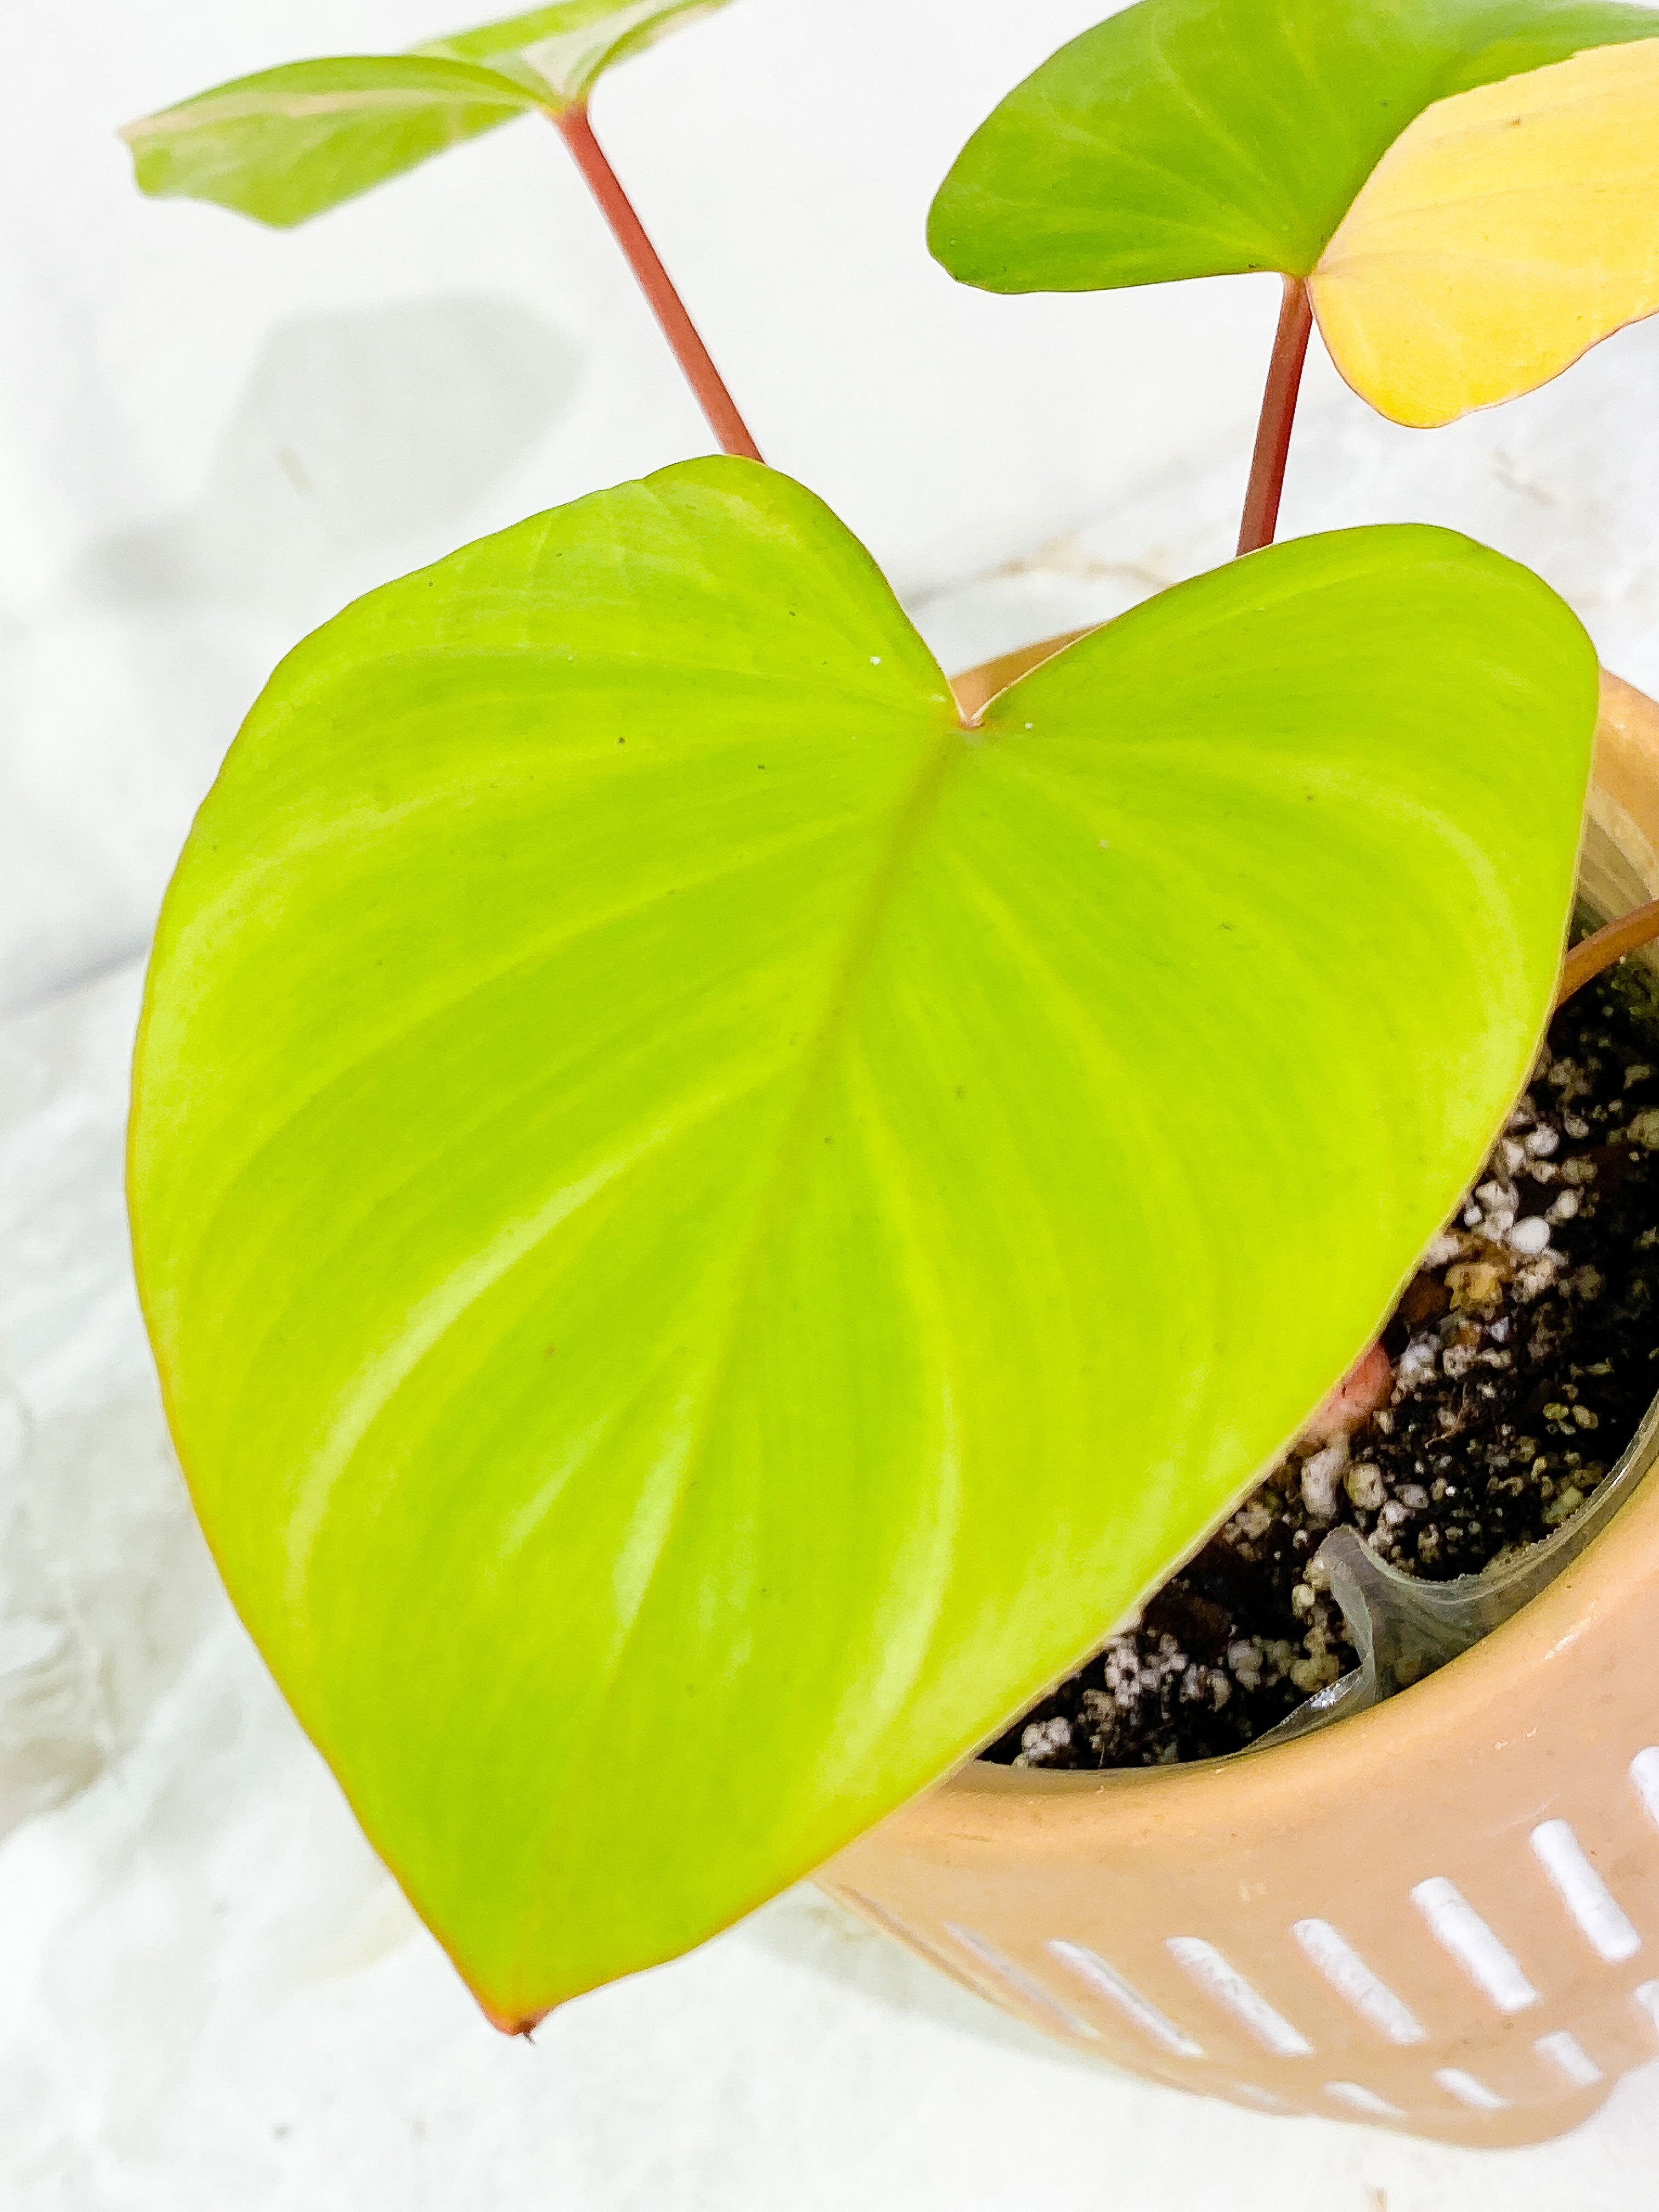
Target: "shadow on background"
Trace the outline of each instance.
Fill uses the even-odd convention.
[[[572,341],[514,302],[483,295],[458,295],[291,317],[269,336],[222,438],[199,500],[179,514],[105,540],[81,557],[64,580],[70,599],[136,612],[183,602],[255,602],[279,612],[308,610],[327,574],[382,541],[431,536],[435,556],[478,498],[568,410],[580,376],[580,355]]]

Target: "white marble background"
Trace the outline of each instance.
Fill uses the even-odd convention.
[[[702,448],[700,425],[550,132],[526,122],[295,235],[133,194],[114,125],[189,89],[307,52],[398,45],[464,21],[432,0],[84,1],[12,24],[0,266],[0,2203],[21,2212],[1292,2212],[1618,2211],[1647,2201],[1659,2133],[1659,2073],[1633,2078],[1585,2131],[1546,2149],[1481,2158],[1329,2124],[1262,2120],[1119,2081],[1012,2027],[802,1890],[691,1958],[567,2008],[526,2048],[486,2028],[365,1848],[226,1608],[181,1502],[131,1291],[118,1193],[123,1089],[141,954],[173,854],[241,712],[286,646],[355,592],[520,514]],[[1228,551],[1277,292],[1263,279],[1085,299],[991,300],[957,289],[926,258],[921,232],[929,192],[965,133],[1014,78],[1098,12],[1094,0],[742,0],[615,76],[597,119],[769,457],[823,492],[868,539],[949,665],[1110,611]],[[1449,521],[1530,561],[1574,602],[1613,668],[1659,688],[1659,324],[1623,334],[1543,394],[1442,434],[1390,430],[1314,359],[1283,520],[1291,532],[1382,517]]]

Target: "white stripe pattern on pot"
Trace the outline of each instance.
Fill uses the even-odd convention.
[[[1463,2069],[1448,2067],[1436,2070],[1433,2078],[1439,2086],[1460,2102],[1474,2110],[1492,2112],[1505,2109],[1509,2101]]]
[[[1370,2118],[1399,2118],[1402,2117],[1400,2108],[1361,2084],[1346,2081],[1333,2081],[1323,2084],[1326,2093],[1351,2109]]]
[[[1425,2041],[1428,2033],[1407,2005],[1329,1921],[1309,1917],[1294,1923],[1291,1932],[1306,1957],[1359,2016],[1389,2041],[1401,2046]]]
[[[1425,2045],[1468,2049],[1471,2022],[1423,2017],[1333,1921],[1311,1915],[1290,1923],[1286,1932],[1301,1956],[1353,2016],[1396,2049]],[[1644,1949],[1644,1936],[1592,1861],[1596,1822],[1581,1812],[1589,1850],[1570,1820],[1557,1815],[1525,1830],[1532,1859],[1588,1947],[1608,1966],[1624,1966]],[[1408,1895],[1433,1938],[1498,2013],[1512,2017],[1545,2002],[1522,1962],[1451,1878],[1437,1875],[1415,1883]],[[1164,1948],[1189,1983],[1240,2025],[1274,2059],[1312,2057],[1316,2043],[1212,1941],[1194,1935],[1166,1937]],[[1088,1943],[1054,1936],[1033,1965],[1053,1964],[1165,2055],[1211,2066],[1218,2055],[1182,2021],[1179,2007],[1167,2010]],[[1109,2029],[1073,2010],[1034,1973],[964,1923],[934,1922],[971,1966],[966,1980],[994,1984],[1076,2039],[1097,2039]],[[1412,2094],[1401,2106],[1362,2080],[1328,2080],[1301,2094],[1280,2094],[1258,2083],[1231,2079],[1214,2087],[1263,2111],[1292,2112],[1340,2106],[1354,2117],[1396,2124],[1425,2110]],[[1607,2081],[1607,2063],[1565,2025],[1534,2038],[1539,2092],[1515,2090],[1521,2108],[1595,2090]],[[1463,2066],[1434,2068],[1431,2081],[1473,2117],[1516,2109],[1510,2098]],[[1623,1771],[1659,1840],[1659,1743],[1638,1751]],[[848,1893],[912,1947],[945,1964],[938,1948],[873,1899]],[[1659,2039],[1659,1976],[1628,1986],[1626,1999]],[[1504,1852],[1486,1879],[1503,1885],[1506,1903],[1520,1907],[1519,1859]],[[1620,1873],[1634,1896],[1645,1896],[1641,1874],[1620,1859]],[[1352,2033],[1331,2019],[1327,2047],[1334,2051]],[[1389,1948],[1370,1932],[1386,1966]]]
[[[1098,2039],[1099,2030],[1068,2009],[1026,1971],[1010,1960],[977,1932],[959,1923],[947,1922],[941,1924],[955,1942],[1024,2000],[1060,2021],[1068,2033],[1079,2038]]]
[[[1311,2056],[1313,2045],[1263,1996],[1215,1946],[1195,1936],[1167,1937],[1165,1947],[1172,1957],[1205,1993],[1233,2014],[1264,2047],[1279,2057]]]
[[[1449,1878],[1438,1875],[1414,1885],[1410,1894],[1437,1942],[1453,1956],[1500,2011],[1511,2014],[1540,2002],[1540,1996],[1518,1961]]]
[[[849,1887],[845,1893],[855,1905],[902,1945],[916,1952],[951,1979],[994,2005],[999,2001],[982,1972],[971,1973],[947,1954],[942,1948],[883,1904],[860,1890]]]
[[[1236,2080],[1230,2086],[1231,2093],[1264,2111],[1281,2112],[1288,2109],[1284,2100],[1258,2084]]]
[[[1656,1827],[1659,1829],[1659,1746],[1651,1746],[1640,1750],[1631,1761],[1628,1771],[1630,1778],[1646,1812]]]
[[[1641,1948],[1641,1936],[1593,1866],[1569,1822],[1558,1817],[1532,1829],[1531,1847],[1571,1917],[1600,1957],[1610,1964],[1624,1963]]]
[[[1202,2045],[1140,1993],[1095,1951],[1086,1946],[1056,1937],[1047,1942],[1047,1950],[1087,1986],[1107,1997],[1151,2039],[1176,2056],[1195,2058],[1204,2056]]]
[[[1594,2086],[1604,2078],[1602,2071],[1571,2033],[1564,2029],[1539,2038],[1534,2047],[1537,2054],[1553,2063],[1572,2086],[1582,2088]]]

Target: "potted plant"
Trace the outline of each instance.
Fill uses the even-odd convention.
[[[516,2030],[584,1988],[683,1950],[807,1871],[1028,2014],[1222,2093],[1288,2100],[1316,2042],[1245,1938],[1297,1891],[1301,1950],[1344,2002],[1329,2106],[1449,2134],[1541,2124],[1431,2039],[1479,2031],[1400,1997],[1310,1870],[1350,1866],[1357,1825],[1444,1850],[1417,1881],[1447,1986],[1478,1954],[1517,2020],[1531,2004],[1481,1950],[1446,1814],[1495,1705],[1560,1675],[1620,1587],[1607,1566],[1647,1540],[1639,1504],[1529,1612],[1420,1692],[1260,1758],[1130,1780],[968,1770],[918,1799],[1102,1641],[1222,1522],[1366,1346],[1521,1093],[1558,984],[1598,710],[1595,655],[1570,611],[1526,570],[1445,531],[1393,526],[1292,542],[1175,588],[1044,661],[951,690],[865,552],[809,491],[742,457],[686,463],[517,526],[363,599],[295,650],[257,703],[192,830],[158,927],[136,1065],[130,1182],[140,1286],[180,1461],[234,1600],[372,1838],[493,2019]],[[534,46],[678,13],[582,1],[444,43],[392,83],[361,59],[269,73],[135,129],[143,180],[293,220],[499,114],[568,101]],[[1390,126],[1339,207],[1443,95],[1637,34],[1632,9],[1424,5],[1412,110],[1382,64]],[[1659,820],[1659,780],[1627,700],[1601,741],[1607,911],[1659,886],[1632,823]],[[1536,1795],[1565,1731],[1481,1778],[1482,1810],[1525,1802],[1545,1867],[1613,1958],[1625,1940]],[[1171,1971],[1196,1976],[1219,2025],[1200,2039],[1149,1966],[1112,1948],[1168,1884]],[[1435,2057],[1438,2107],[1388,2096],[1340,2037]],[[1549,2128],[1594,2095],[1588,2044],[1560,2027]],[[1186,0],[1145,0],[1092,38],[1221,21]],[[1320,12],[1334,51],[1370,10]],[[1266,471],[1289,428],[1282,357]]]

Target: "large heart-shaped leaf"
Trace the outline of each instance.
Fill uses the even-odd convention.
[[[556,115],[584,101],[603,70],[680,24],[724,3],[724,0],[565,0],[398,54],[342,57],[295,63],[223,84],[125,127],[138,184],[149,194],[210,200],[281,228],[300,223],[445,150],[532,109]]]
[[[936,198],[928,228],[932,251],[961,280],[995,291],[1092,289],[1260,270],[1309,277],[1389,148],[1435,105],[1595,49],[1655,39],[1659,20],[1651,8],[1603,0],[1139,0],[1060,50],[1003,101],[964,147]],[[1629,179],[1583,158],[1559,178],[1559,230],[1580,230],[1581,267],[1594,264],[1608,198],[1620,195]],[[1511,289],[1510,314],[1523,313],[1528,286],[1501,225],[1486,235],[1467,209],[1455,237],[1470,256],[1462,270],[1483,301]],[[1445,271],[1425,270],[1428,291],[1411,298],[1411,270],[1397,262],[1388,297],[1374,295],[1370,340],[1382,352],[1433,316]],[[1486,211],[1547,166],[1532,154],[1537,137],[1488,133],[1475,155]],[[1626,262],[1638,234],[1659,255],[1659,217],[1649,192],[1626,210],[1614,250]],[[1418,240],[1433,250],[1445,209],[1421,209]],[[1365,380],[1343,363],[1366,397],[1386,410],[1387,379]],[[1626,104],[1642,100],[1650,137],[1659,128],[1659,101],[1631,89]],[[1613,284],[1598,307],[1626,319],[1627,291]],[[1501,398],[1528,385],[1477,374]],[[1581,331],[1574,353],[1614,326]],[[1411,201],[1403,174],[1390,213]],[[1583,155],[1593,123],[1572,139]]]
[[[1529,573],[1447,532],[1393,526],[1298,541],[1169,592],[1036,669],[962,728],[943,678],[866,555],[809,493],[750,464],[692,462],[527,522],[357,602],[285,660],[232,749],[169,890],[152,963],[137,1072],[131,1182],[140,1282],[179,1452],[231,1595],[374,1841],[494,2016],[506,2023],[690,1945],[812,1866],[973,1748],[1088,1650],[1219,1517],[1363,1345],[1486,1149],[1540,1038],[1563,942],[1596,698],[1595,659],[1574,617]]]

